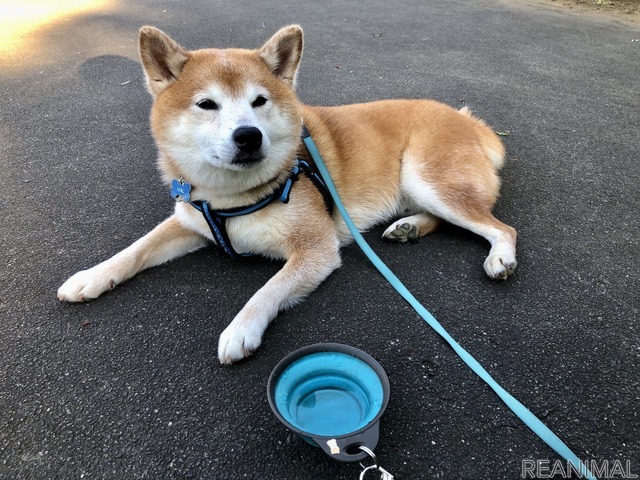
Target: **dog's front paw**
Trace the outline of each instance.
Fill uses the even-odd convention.
[[[517,263],[514,255],[506,253],[502,254],[490,254],[486,259],[484,263],[484,269],[489,277],[496,280],[505,280],[514,273]]]
[[[224,330],[220,337],[218,347],[218,355],[220,363],[225,364],[229,364],[242,359],[250,355],[260,346],[263,334],[266,327],[262,327],[258,322],[244,321],[236,319]]]
[[[97,266],[90,269],[78,272],[72,276],[58,289],[57,296],[58,300],[70,302],[80,302],[89,301],[96,298],[106,291],[113,289],[117,284],[110,274]]]

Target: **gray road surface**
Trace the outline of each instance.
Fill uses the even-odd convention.
[[[383,225],[365,235],[370,243],[461,344],[474,354],[502,385],[540,417],[585,460],[629,462],[633,474],[640,474],[639,193],[640,55],[640,25],[498,0],[429,2],[419,0],[343,2],[148,0],[129,2],[113,0],[103,8],[71,14],[33,29],[5,56],[0,73],[2,199],[0,325],[0,479],[356,479],[360,468],[334,462],[284,429],[269,410],[265,394],[268,375],[280,358],[303,345],[325,341],[348,343],[373,354],[388,372],[392,393],[377,451],[385,467],[401,479],[518,479],[523,459],[558,459],[500,401],[380,278],[354,244],[344,249],[344,264],[304,304],[280,316],[267,332],[262,348],[249,360],[232,367],[220,367],[214,354],[218,335],[248,299],[281,265],[264,260],[233,261],[211,247],[147,272],[92,303],[71,306],[56,301],[55,290],[71,274],[107,258],[141,236],[171,212],[172,202],[155,168],[155,151],[147,119],[150,104],[137,58],[137,29],[146,23],[161,27],[186,47],[257,47],[282,25],[300,22],[306,32],[306,49],[299,81],[299,97],[310,104],[343,104],[386,98],[434,98],[454,106],[467,105],[502,133],[509,152],[496,216],[519,229],[519,269],[507,282],[489,282],[481,266],[489,245],[472,234],[450,227],[411,246],[382,243]]]

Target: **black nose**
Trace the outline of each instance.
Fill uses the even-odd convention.
[[[262,133],[257,127],[238,127],[233,134],[233,140],[240,151],[250,153],[257,151],[262,146]]]

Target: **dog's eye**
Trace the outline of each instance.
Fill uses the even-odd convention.
[[[198,102],[196,104],[198,107],[204,110],[216,110],[220,107],[215,102],[209,99],[205,99]]]
[[[256,98],[256,100],[252,103],[252,107],[256,108],[259,107],[263,106],[267,103],[267,99],[263,96],[261,95]]]

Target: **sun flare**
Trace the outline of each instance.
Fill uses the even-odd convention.
[[[57,21],[69,19],[76,15],[92,13],[102,10],[111,5],[113,0],[0,0],[0,58],[16,53],[31,43],[39,29]]]

